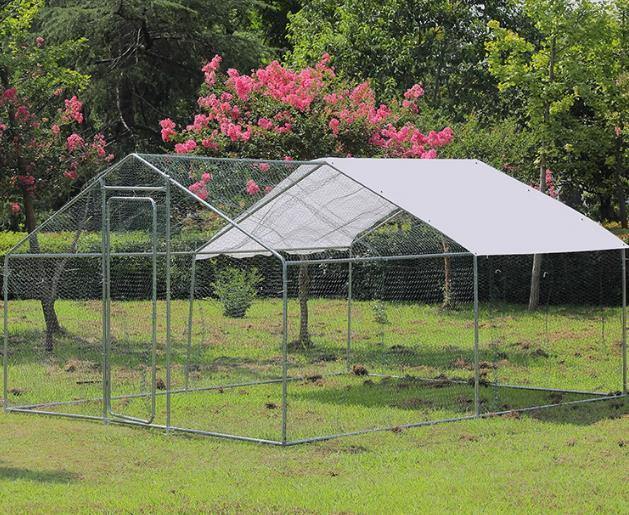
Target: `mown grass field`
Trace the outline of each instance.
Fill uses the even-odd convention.
[[[355,302],[352,359],[373,373],[401,375],[401,379],[332,374],[344,371],[346,316],[343,300],[315,299],[310,302],[313,349],[291,349],[289,372],[298,379],[289,384],[289,439],[371,427],[394,426],[394,430],[287,448],[280,448],[91,422],[13,413],[0,415],[0,494],[3,512],[123,511],[128,512],[299,512],[394,513],[451,511],[476,512],[625,512],[628,504],[629,403],[622,399],[548,409],[531,413],[400,430],[399,424],[471,414],[472,387],[447,380],[471,378],[473,324],[469,305],[453,311],[404,303],[387,304],[388,325],[376,323],[371,302]],[[531,315],[517,305],[483,306],[481,312],[481,359],[487,385],[482,388],[483,412],[577,399],[582,396],[495,388],[494,382],[614,392],[620,388],[619,310],[613,308],[555,307]],[[101,392],[100,303],[92,301],[58,301],[58,312],[66,333],[57,339],[54,354],[43,351],[40,307],[33,301],[10,301],[9,401],[12,405],[90,398],[95,401],[53,409],[96,415],[102,413]],[[281,303],[268,299],[257,301],[244,319],[225,319],[217,302],[207,299],[196,302],[192,346],[188,355],[186,333],[187,303],[173,301],[173,387],[185,386],[185,357],[190,355],[190,387],[277,377],[280,369]],[[172,423],[181,426],[278,439],[281,418],[279,385],[271,384],[172,395]],[[113,303],[112,394],[138,393],[146,388],[151,305],[140,300]],[[150,403],[142,398],[116,400],[112,408],[128,415],[145,416]],[[158,379],[164,379],[163,308],[159,305]],[[291,302],[289,316],[291,340],[297,336],[298,308]],[[413,380],[418,376],[446,380],[436,388]],[[164,423],[164,395],[158,396],[156,423]]]

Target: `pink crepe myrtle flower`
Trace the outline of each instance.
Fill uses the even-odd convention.
[[[206,200],[209,194],[207,189],[206,182],[202,180],[196,182],[191,185],[188,189],[202,200]]]
[[[16,215],[18,215],[21,211],[21,207],[19,203],[15,202],[11,202],[9,206],[11,214],[15,216]]]
[[[67,178],[71,180],[75,180],[78,178],[78,174],[76,170],[72,169],[71,170],[65,171],[63,175]]]
[[[332,118],[329,122],[329,127],[334,135],[338,135],[340,122],[337,118]]]
[[[12,102],[16,101],[17,91],[15,87],[12,87],[5,90],[0,98],[2,101],[0,104],[6,102]]]
[[[220,124],[220,129],[223,134],[230,138],[231,142],[235,142],[240,140],[245,142],[249,140],[251,135],[251,126],[247,126],[247,127],[243,132],[242,126],[229,121],[225,121]]]
[[[290,161],[294,160],[294,158],[288,155],[285,155],[283,158],[284,161]]]
[[[45,44],[45,40],[42,36],[38,36],[35,40],[36,46],[39,48],[43,48]]]
[[[185,130],[192,131],[199,133],[208,125],[210,121],[209,117],[203,114],[196,114],[192,124],[187,126]],[[175,127],[171,127],[171,129]]]
[[[93,141],[92,146],[100,157],[105,157],[106,153],[105,146],[106,148],[106,142],[105,138],[102,133],[97,133],[94,137]]]
[[[219,67],[222,60],[221,56],[215,55],[202,69],[204,76],[204,80],[208,87],[212,87],[216,81],[216,73]]]
[[[260,192],[260,188],[258,184],[252,179],[249,179],[246,184],[246,190],[247,194],[252,195],[254,195]]]
[[[83,107],[82,101],[81,103],[76,96],[70,97],[72,98],[64,100],[65,108],[63,118],[68,121],[73,120],[79,124],[83,123],[84,118],[81,111]]]
[[[276,127],[274,130],[277,134],[284,134],[288,133],[292,131],[292,124],[287,122],[284,125]]]
[[[273,187],[269,185],[267,185],[268,186],[265,186],[264,190],[266,193],[270,193],[268,192],[272,191]]]
[[[419,112],[419,109],[417,105],[414,101],[410,101],[405,99],[402,102],[402,106],[405,108],[410,110],[415,113]]]
[[[559,195],[557,190],[556,190],[554,177],[552,172],[549,168],[545,172],[545,177],[546,191],[548,195],[552,198],[557,198]]]
[[[19,121],[27,121],[30,117],[31,115],[28,109],[25,105],[20,105],[16,110],[15,114],[15,118]]]
[[[270,168],[270,164],[268,163],[260,163],[258,166],[261,172],[267,172]]]
[[[416,99],[422,97],[424,94],[424,90],[421,84],[414,84],[413,86],[404,93],[404,98],[408,99],[408,100],[412,99]]]
[[[59,136],[61,131],[59,125],[55,124],[53,124],[51,128],[51,131],[54,136]]]
[[[213,179],[213,175],[212,174],[208,172],[204,172],[201,177],[201,180],[205,185]]]
[[[211,139],[209,138],[204,138],[201,143],[203,147],[207,149],[211,149],[217,151],[219,147],[217,143]]]
[[[336,93],[332,93],[324,95],[323,99],[326,104],[334,105],[338,103],[342,98],[342,96]]]
[[[83,147],[85,143],[83,139],[80,135],[76,133],[72,133],[66,140],[67,146],[68,151],[72,152]]]
[[[268,130],[272,129],[273,125],[272,121],[267,118],[261,117],[258,121],[258,126],[264,129]]]
[[[192,152],[197,148],[197,144],[195,140],[191,139],[189,139],[183,143],[179,143],[175,145],[175,152],[179,154],[183,154]]]
[[[177,134],[175,130],[176,125],[170,118],[166,118],[159,122],[161,129],[161,137],[164,142],[169,142],[172,136]]]

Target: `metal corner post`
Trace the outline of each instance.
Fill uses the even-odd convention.
[[[621,258],[622,266],[621,264],[622,276],[621,280],[622,288],[622,344],[622,377],[623,384],[622,391],[625,396],[628,392],[627,381],[627,282],[626,251],[623,247],[621,250]]]
[[[186,358],[184,371],[185,375],[185,389],[189,390],[189,378],[192,343],[193,310],[195,297],[196,269],[196,261],[197,263],[196,255],[192,255],[191,272],[191,279],[189,297],[189,304],[187,326],[187,339]]]
[[[170,431],[171,423],[171,392],[172,388],[171,381],[171,192],[170,181],[166,178],[165,183],[166,190],[165,195],[165,210],[166,214],[165,227],[166,253],[166,272],[165,276],[166,288],[166,432]]]
[[[288,303],[288,285],[287,266],[286,262],[282,259],[282,301],[283,305],[282,318],[282,412],[281,441],[282,445],[287,444],[287,410],[288,380]]]
[[[8,339],[9,335],[8,324],[8,299],[9,263],[9,255],[7,254],[4,259],[3,274],[3,356],[3,408],[6,413],[9,407],[8,394]]]
[[[105,187],[104,179],[100,179],[101,195],[101,227],[102,231],[101,240],[101,264],[102,286],[102,349],[103,363],[102,367],[103,383],[103,419],[106,424],[108,421],[108,413],[110,408],[109,369],[108,359],[109,321],[109,269],[108,265],[109,259],[109,247],[108,240],[110,223],[108,218],[107,199],[107,191]]]
[[[475,415],[480,417],[480,376],[479,353],[479,304],[478,281],[478,260],[476,255],[473,256],[474,306],[474,395]]]
[[[346,360],[346,371],[350,373],[351,365],[351,352],[352,330],[352,272],[353,274],[352,265],[351,259],[348,264],[348,293],[347,316],[347,337]],[[353,254],[352,253],[352,249],[350,246],[348,257],[351,258]]]

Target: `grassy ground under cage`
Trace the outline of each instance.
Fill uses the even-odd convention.
[[[629,403],[623,399],[405,430],[402,424],[472,414],[473,317],[469,305],[446,311],[433,306],[386,302],[386,324],[372,302],[354,301],[352,361],[376,376],[345,374],[347,317],[344,300],[311,299],[312,349],[292,345],[290,357],[288,436],[294,438],[380,426],[395,426],[394,430],[286,449],[183,435],[167,435],[162,431],[22,414],[0,415],[0,498],[4,511],[25,512],[111,511],[328,512],[358,513],[459,511],[548,512],[622,512],[629,501],[625,486],[627,478]],[[495,382],[611,392],[620,389],[620,311],[614,308],[554,307],[533,314],[514,305],[494,305],[481,308],[482,410],[491,411],[581,399],[582,395],[518,390],[494,386]],[[43,349],[41,309],[36,301],[10,301],[9,400],[13,405],[93,398],[92,402],[48,408],[59,411],[101,415],[102,368],[100,302],[61,300],[56,307],[65,330],[51,355]],[[217,301],[205,299],[195,303],[192,346],[189,354],[185,330],[189,310],[185,301],[173,301],[173,388],[185,388],[185,360],[189,356],[188,387],[202,388],[221,383],[273,380],[281,374],[281,301],[259,298],[244,319],[225,319]],[[276,383],[205,390],[172,395],[172,423],[178,426],[278,439],[281,419],[281,387]],[[124,396],[144,390],[150,377],[150,303],[142,301],[114,301],[114,342],[112,350],[112,395]],[[164,304],[158,305],[157,379],[161,389],[165,378]],[[134,416],[145,416],[150,405],[146,397],[113,400],[115,411]],[[289,312],[290,341],[297,340],[299,305],[291,300]],[[156,396],[156,424],[165,422],[165,395]]]
[[[469,304],[454,310],[410,303],[354,301],[352,309],[352,340],[349,367],[347,361],[347,308],[344,299],[311,299],[310,304],[310,327],[313,346],[306,349],[296,343],[299,323],[298,303],[289,302],[289,332],[288,439],[297,439],[473,415],[473,314]],[[259,298],[242,319],[226,318],[218,301],[205,298],[194,303],[192,340],[187,340],[188,302],[179,300],[172,301],[172,382],[171,424],[179,427],[275,440],[281,437],[281,300]],[[481,412],[496,412],[591,398],[589,394],[513,389],[504,384],[603,393],[617,392],[621,387],[620,309],[614,308],[561,306],[530,313],[520,305],[482,305],[480,313],[480,336]],[[101,303],[93,300],[58,300],[57,312],[66,332],[58,337],[52,354],[43,348],[41,307],[37,301],[9,301],[9,404],[38,407],[42,410],[96,416],[102,415],[102,392]],[[111,353],[112,409],[117,414],[145,419],[150,417],[151,399],[145,394],[151,382],[151,303],[146,301],[113,301],[112,306],[112,349]],[[165,304],[161,301],[157,306],[156,402],[154,423],[166,424],[166,355],[164,346]]]

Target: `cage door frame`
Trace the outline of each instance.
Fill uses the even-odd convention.
[[[145,424],[150,424],[154,421],[156,414],[156,399],[157,337],[157,206],[155,200],[151,197],[113,196],[106,199],[106,190],[118,188],[103,186],[103,201],[105,218],[105,223],[103,227],[103,348],[103,372],[104,376],[103,387],[104,414],[105,418],[111,417],[115,419],[123,420]],[[151,381],[150,390],[147,394],[150,398],[150,408],[149,417],[145,419],[114,412],[111,405],[112,395],[111,366],[111,345],[112,341],[111,330],[111,245],[110,237],[111,229],[111,202],[149,203],[152,217],[151,232],[152,289],[151,302]],[[146,393],[140,392],[142,396]]]

